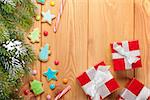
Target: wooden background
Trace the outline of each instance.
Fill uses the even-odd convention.
[[[116,72],[113,71],[113,66],[110,68],[114,76],[118,81],[121,87],[121,88],[106,98],[106,100],[114,100],[118,94],[125,85],[128,82],[129,78],[135,77],[142,82],[148,87],[150,87],[150,60],[149,62],[150,56],[150,0],[66,0],[66,6],[65,4],[63,15],[60,22],[58,32],[55,34],[53,31],[54,24],[56,20],[53,20],[53,24],[51,26],[47,23],[43,23],[40,21],[35,21],[35,23],[31,30],[37,27],[41,30],[41,36],[40,43],[31,44],[33,47],[37,56],[39,53],[39,49],[47,43],[52,47],[50,49],[53,54],[49,57],[49,61],[47,63],[43,63],[37,60],[34,65],[33,69],[37,69],[38,73],[34,78],[43,82],[43,86],[45,91],[42,95],[37,97],[38,100],[45,100],[47,94],[50,94],[53,98],[55,94],[55,90],[51,91],[49,88],[50,83],[54,83],[58,86],[56,88],[63,87],[62,81],[63,77],[69,79],[69,83],[72,87],[71,91],[65,95],[62,99],[67,100],[87,100],[87,98],[79,85],[76,80],[76,77],[86,70],[91,66],[101,61],[105,61],[107,65],[112,65],[112,63],[110,47],[110,43],[115,41],[130,40],[134,40],[138,39],[140,43],[140,47],[142,55],[142,61],[143,67],[135,70]],[[51,9],[51,12],[57,15],[60,6],[61,0],[53,0],[56,4],[54,7],[51,7],[49,2],[52,0],[46,0],[45,5],[37,4],[40,8],[40,13],[49,9]],[[43,76],[43,72],[47,71],[48,67],[59,70],[58,77],[58,82],[52,81],[48,82],[45,76]],[[56,67],[53,63],[56,59],[60,61],[60,65]],[[49,34],[46,38],[43,34],[43,31],[48,31]]]

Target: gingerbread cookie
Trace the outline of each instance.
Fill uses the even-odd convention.
[[[43,88],[42,87],[42,83],[41,82],[37,80],[34,80],[30,83],[31,89],[36,96],[39,95],[44,92]]]
[[[45,3],[45,0],[37,0],[38,3],[43,4]]]
[[[56,18],[55,17],[55,15],[53,13],[52,15],[49,9],[47,12],[42,12],[42,16],[43,16],[42,22],[46,22],[50,24],[52,23],[52,19]]]
[[[28,37],[31,41],[31,43],[35,43],[40,41],[39,37],[40,39],[40,32],[39,28],[35,28],[29,35]]]
[[[48,71],[46,72],[44,72],[44,76],[46,76],[49,82],[51,79],[56,80],[57,80],[56,74],[59,72],[57,70],[53,70],[49,68],[48,67]]]
[[[41,49],[39,55],[39,60],[44,62],[48,61],[48,56],[51,54],[49,48],[49,44],[47,44],[42,48]]]

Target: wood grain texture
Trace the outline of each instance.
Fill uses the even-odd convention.
[[[88,42],[88,65],[90,65],[100,61],[105,61],[107,65],[108,64],[112,64],[110,47],[110,43],[116,41],[128,40],[132,40],[133,38],[133,18],[134,13],[133,4],[133,0],[89,0],[89,35]],[[109,100],[116,97],[120,91],[125,85],[128,81],[128,77],[133,77],[134,71],[114,72],[113,71],[113,67],[112,65],[111,70],[112,72],[115,77],[119,83],[121,88],[116,92],[111,95],[107,98]]]
[[[137,79],[138,79],[146,85],[150,87],[150,66],[149,68],[150,64],[149,60],[150,56],[150,18],[149,14],[150,10],[150,1],[148,0],[135,0],[134,6],[135,8],[135,16],[134,20],[135,24],[135,31],[134,33],[135,37],[134,38],[139,40],[140,41],[140,45],[142,56],[142,66],[143,64],[142,68],[136,70],[136,71],[135,75]]]
[[[59,27],[59,29],[56,34],[54,33],[53,32],[53,28],[54,24],[51,25],[53,26],[49,26],[46,22],[42,24],[42,32],[46,30],[49,31],[49,36],[47,37],[42,36],[42,47],[45,43],[49,43],[51,47],[52,54],[49,58],[49,61],[46,63],[42,63],[42,72],[46,71],[48,67],[59,70],[58,77],[58,81],[56,82],[54,81],[48,82],[46,78],[42,76],[42,82],[44,82],[45,95],[44,93],[41,98],[41,99],[45,99],[46,95],[50,93],[51,94],[53,99],[55,95],[55,91],[51,91],[48,86],[52,83],[56,83],[56,90],[58,86],[63,88],[65,86],[61,83],[63,78],[67,78],[69,79],[69,83],[72,87],[76,87],[77,88],[72,88],[72,91],[68,93],[65,97],[65,99],[69,99],[71,97],[76,99],[83,100],[86,98],[83,93],[76,81],[76,76],[80,74],[82,71],[87,69],[87,26],[88,18],[86,18],[86,16],[88,17],[88,5],[87,7],[88,2],[86,1],[83,2],[70,0],[68,1],[66,1],[66,2],[62,18]],[[50,8],[52,12],[58,12],[59,8],[61,2],[56,2],[58,3],[57,7]],[[46,11],[49,7],[49,3],[48,1],[46,5],[42,7],[42,11]],[[53,62],[56,60],[60,60],[60,65],[58,66],[54,66]],[[78,95],[82,95],[83,96],[78,96]]]
[[[29,31],[29,32],[28,31],[25,35],[25,41],[29,44],[30,44],[35,53],[36,58],[37,57],[33,65],[31,65],[31,67],[32,69],[37,71],[37,75],[36,76],[28,77],[30,76],[25,77],[26,80],[25,81],[21,91],[23,95],[25,98],[23,99],[28,100],[30,100],[28,99],[32,96],[34,99],[33,95],[28,96],[30,95],[24,95],[23,93],[26,89],[30,89],[30,82],[35,79],[40,81],[41,79],[40,74],[41,76],[41,63],[38,59],[39,49],[41,46],[41,39],[42,41],[41,37],[39,43],[33,43],[35,44],[31,43],[31,42],[28,38],[29,33],[31,32],[34,30],[32,29],[39,28],[40,32],[41,30],[41,25],[42,27],[41,21],[38,21],[34,20],[34,24]],[[36,3],[35,1],[35,4],[38,8],[38,13],[36,14],[41,14],[41,5]],[[37,100],[41,100],[40,99],[39,95],[38,97],[36,97]]]
[[[56,94],[57,90],[63,89],[67,85],[63,85],[62,80],[64,78],[70,79],[68,84],[72,87],[71,91],[65,95],[62,99],[65,100],[87,100],[87,96],[86,96],[77,82],[76,77],[86,70],[91,66],[101,61],[105,61],[105,63],[112,66],[110,70],[119,83],[120,87],[118,90],[106,98],[106,100],[115,100],[115,99],[127,82],[128,82],[129,78],[135,77],[147,86],[150,87],[150,61],[149,63],[150,55],[150,12],[150,0],[66,0],[66,2],[57,33],[55,34],[53,31],[54,24],[57,19],[53,20],[52,26],[46,23],[36,22],[33,28],[39,27],[41,30],[41,39],[40,43],[36,44],[32,44],[35,50],[36,55],[38,56],[40,48],[44,46],[47,42],[50,46],[50,49],[52,53],[49,58],[48,62],[44,63],[37,61],[34,68],[38,70],[38,75],[34,77],[34,78],[39,80],[43,82],[43,87],[45,91],[42,95],[38,96],[38,99],[45,100],[48,93],[52,96],[52,100]],[[138,39],[140,43],[140,45],[142,56],[142,61],[143,67],[135,70],[124,71],[118,72],[114,72],[112,62],[110,47],[110,43],[115,41],[130,40],[135,40]],[[45,13],[49,8],[53,14],[57,15],[60,6],[61,0],[52,0],[57,4],[53,7],[50,6],[50,2],[51,0],[47,0],[45,5],[40,5],[40,12],[44,11]],[[59,81],[47,81],[47,78],[43,74],[49,67],[60,72],[57,75]],[[56,89],[52,91],[49,87],[51,83],[56,83]],[[53,64],[55,60],[60,60],[60,65],[57,66]],[[49,34],[46,38],[43,34],[44,31],[48,31]]]

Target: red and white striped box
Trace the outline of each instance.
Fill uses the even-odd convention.
[[[116,89],[120,87],[119,86],[115,79],[113,77],[109,70],[109,67],[104,64],[106,63],[102,62],[92,67],[85,72],[80,75],[77,79],[79,82],[79,83],[87,96],[92,100],[100,100],[106,97],[116,90]]]
[[[122,70],[133,69],[137,68],[142,67],[141,61],[141,57],[139,48],[139,44],[138,40],[134,40],[136,41],[129,41],[115,42],[111,44],[112,56],[114,66],[114,70],[117,71]]]
[[[136,79],[134,78],[130,81],[129,82],[127,85],[127,86],[122,92],[119,96],[119,100],[149,100],[150,93],[150,89],[146,87],[140,82]]]

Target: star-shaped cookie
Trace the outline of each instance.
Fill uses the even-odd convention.
[[[56,80],[57,80],[56,74],[59,72],[57,70],[53,70],[49,68],[48,67],[48,71],[46,72],[44,72],[44,76],[46,76],[49,82],[51,79]]]
[[[52,19],[56,18],[55,17],[55,15],[53,13],[52,15],[49,9],[47,12],[42,12],[42,16],[43,16],[42,22],[48,22],[50,25],[52,23]]]

